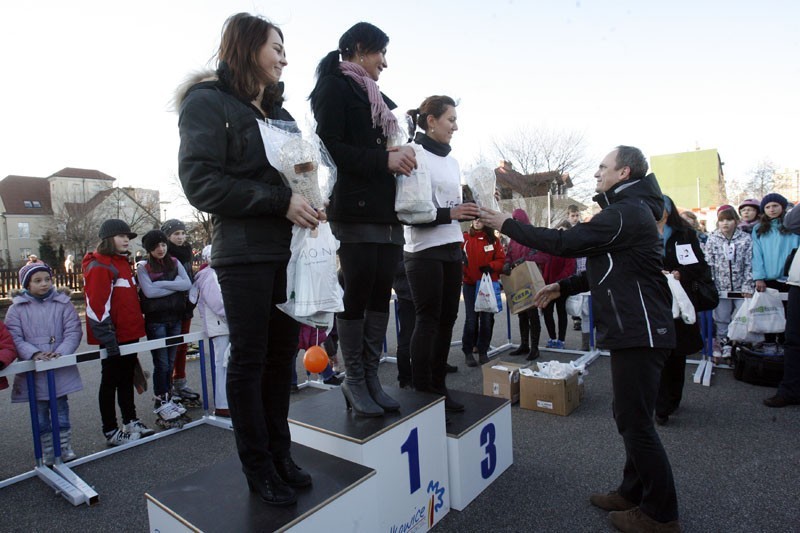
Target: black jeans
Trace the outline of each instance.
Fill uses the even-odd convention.
[[[464,284],[462,288],[465,308],[465,318],[462,337],[462,349],[465,354],[471,354],[476,345],[480,355],[486,355],[490,346],[493,332],[494,320],[494,313],[486,312],[475,312],[476,292],[477,285],[472,285]]]
[[[681,355],[675,350],[671,350],[662,370],[655,411],[658,416],[668,416],[677,410],[680,404],[685,381],[686,355]]]
[[[661,372],[670,350],[651,348],[611,349],[611,363],[613,398],[613,411],[618,431],[623,438],[626,454],[623,479],[617,491],[626,499],[637,504],[646,515],[660,522],[666,522],[678,519],[677,499],[670,462],[654,426],[653,417]]]
[[[793,285],[789,287],[787,306],[784,352],[784,374],[776,394],[791,399],[800,400],[800,287]]]
[[[388,313],[392,284],[398,261],[401,259],[402,247],[393,244],[357,243],[341,243],[338,254],[344,279],[344,294],[343,298],[345,310],[337,315],[347,320],[363,320],[365,310]]]
[[[274,306],[286,300],[286,261],[220,267],[216,268],[224,303],[230,333],[231,357],[228,365],[226,386],[230,413],[239,456],[245,471],[252,474],[260,473],[269,468],[273,459],[287,457],[290,452],[290,430],[287,422],[292,368],[299,338],[299,324]]]
[[[416,319],[411,341],[412,376],[415,389],[419,390],[442,389],[445,385],[446,365],[449,352],[453,328],[458,315],[463,265],[460,261],[446,261],[418,258],[410,259],[406,257],[405,267],[415,306]]]
[[[115,405],[115,397],[119,406],[123,424],[127,424],[131,421],[137,419],[134,401],[134,368],[138,359],[136,353],[127,355],[111,357],[101,360],[101,380],[98,397],[103,432],[106,433],[118,429]],[[120,343],[120,345],[133,343],[139,341],[131,341],[127,343]]]
[[[416,317],[415,316],[414,301],[403,298],[398,298],[396,310],[399,321],[399,329],[396,354],[398,371],[398,380],[401,385],[410,385],[412,382],[412,371],[410,349],[411,338],[414,330]]]
[[[558,339],[564,342],[567,328],[566,296],[561,296],[548,304],[542,311],[546,328],[550,339]],[[556,333],[556,326],[552,315],[555,309],[558,321],[558,327]]]

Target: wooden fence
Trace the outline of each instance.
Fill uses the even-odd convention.
[[[54,287],[68,287],[74,291],[83,291],[83,277],[80,267],[76,267],[74,272],[67,273],[62,271],[56,271],[53,275]],[[18,273],[19,269],[4,269],[0,271],[0,298],[10,298],[10,295],[13,291],[21,289]]]

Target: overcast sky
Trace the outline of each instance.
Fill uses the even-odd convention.
[[[264,15],[283,27],[289,64],[284,73],[288,109],[304,129],[311,125],[307,102],[317,61],[337,46],[338,38],[352,24],[362,19],[380,26],[391,38],[380,88],[404,109],[415,107],[429,94],[447,94],[459,99],[459,130],[453,138],[454,155],[466,166],[481,155],[495,162],[492,141],[525,124],[584,132],[593,164],[616,144],[633,144],[651,155],[717,147],[725,163],[727,177],[742,178],[762,159],[769,158],[780,168],[800,168],[800,9],[797,2],[763,0],[758,2],[603,0],[429,1],[373,2],[290,0],[252,1],[144,0],[133,2],[44,1],[4,3],[0,10],[0,42],[4,55],[0,100],[0,178],[8,175],[47,176],[66,166],[97,169],[118,179],[118,185],[161,189],[170,216],[178,216],[179,202],[169,184],[177,173],[177,116],[168,109],[175,88],[191,71],[210,66],[225,17],[241,10]],[[577,179],[592,179],[589,171]]]

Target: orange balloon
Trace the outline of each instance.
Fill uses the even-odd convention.
[[[304,366],[308,372],[321,374],[329,364],[329,360],[326,351],[320,346],[312,346],[306,350],[303,360]]]

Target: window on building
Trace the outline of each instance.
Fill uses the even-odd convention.
[[[20,254],[21,254],[20,258],[26,261],[27,261],[32,252],[33,251],[29,248],[21,248],[20,250]]]
[[[32,201],[33,207],[34,208],[41,208],[42,206],[40,202],[41,201],[34,200]]]
[[[18,222],[18,238],[26,238],[24,239],[30,238],[30,224],[26,222]]]
[[[41,208],[42,206],[40,201],[36,200],[23,200],[23,204],[25,208]]]
[[[33,208],[33,204],[32,201],[28,200],[24,200],[23,203],[24,207],[27,208]]]

